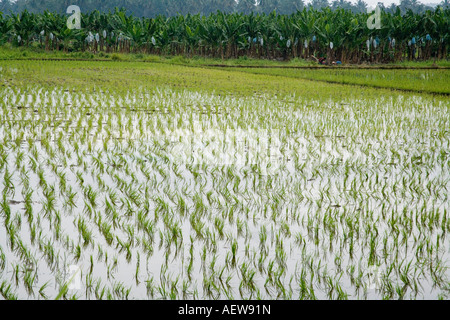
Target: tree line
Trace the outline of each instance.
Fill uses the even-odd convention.
[[[36,46],[46,50],[54,50],[99,53],[133,53],[211,57],[225,59],[245,56],[268,59],[288,59],[295,58],[308,59],[326,57],[328,61],[339,60],[345,63],[380,62],[392,62],[417,59],[423,60],[448,58],[450,22],[450,9],[438,8],[419,14],[410,10],[403,14],[398,7],[395,13],[381,12],[381,29],[367,27],[370,13],[354,13],[349,10],[325,8],[318,10],[305,8],[289,15],[257,13],[230,13],[218,12],[207,15],[180,15],[169,17],[160,15],[155,18],[137,17],[117,8],[112,12],[93,11],[81,14],[81,29],[74,29],[67,25],[69,15],[46,11],[41,14],[31,13],[25,10],[19,14],[4,15],[0,11],[0,45],[7,43],[13,46]]]
[[[12,12],[16,14],[26,10],[32,13],[41,13],[48,11],[64,14],[68,5],[78,5],[81,9],[85,13],[97,10],[101,12],[113,11],[116,7],[125,9],[131,14],[138,17],[155,17],[159,15],[169,16],[192,14],[208,15],[218,11],[226,13],[241,12],[245,14],[253,13],[263,13],[268,14],[275,11],[279,14],[291,14],[306,8],[318,10],[322,8],[328,8],[335,10],[339,8],[349,10],[355,13],[365,13],[367,10],[367,3],[362,0],[358,0],[354,3],[344,0],[313,0],[308,3],[302,0],[14,0],[0,0],[0,11],[6,13]],[[434,9],[415,0],[401,0],[399,5],[392,4],[386,7],[381,3],[379,4],[385,12],[394,13],[398,7],[404,15],[409,9],[414,13],[422,13],[428,10]],[[442,0],[441,7],[449,7],[449,0]]]

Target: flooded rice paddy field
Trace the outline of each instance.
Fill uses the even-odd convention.
[[[318,101],[294,95],[281,97],[259,94],[243,98],[188,91],[174,91],[167,88],[130,90],[126,95],[104,90],[81,90],[32,85],[21,87],[2,87],[0,95],[0,292],[4,299],[259,299],[445,299],[449,298],[450,220],[450,101],[412,95],[381,96],[377,98]]]

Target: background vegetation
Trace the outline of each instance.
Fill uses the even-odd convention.
[[[243,12],[247,14],[251,12],[268,14],[274,11],[281,14],[290,14],[295,12],[304,8],[319,9],[329,7],[333,10],[339,8],[347,9],[357,13],[366,13],[367,5],[363,0],[359,0],[354,3],[344,0],[313,0],[308,2],[301,0],[211,0],[110,0],[106,1],[90,0],[19,0],[15,1],[7,0],[2,0],[0,3],[0,11],[7,12],[11,11],[19,13],[25,10],[35,13],[41,13],[46,10],[63,14],[65,13],[68,6],[74,4],[79,6],[85,12],[90,12],[96,10],[103,12],[114,11],[115,7],[125,8],[129,12],[136,16],[155,17],[159,15],[173,16],[179,14],[184,15],[188,13],[195,14],[199,13],[206,15],[220,11],[228,13],[233,12]],[[404,13],[411,9],[414,13],[420,13],[433,8],[428,5],[423,4],[415,0],[402,0],[399,5],[393,4],[385,8],[381,3],[383,9],[391,13],[395,12],[398,8]],[[448,0],[441,1],[441,6],[448,6]]]
[[[42,13],[32,13],[26,10],[18,14],[7,15],[0,13],[0,44],[8,43],[13,46],[37,46],[48,51],[81,52],[132,53],[167,55],[197,56],[224,59],[246,57],[285,60],[294,58],[309,59],[324,56],[328,61],[339,60],[345,63],[379,62],[396,62],[406,60],[446,59],[448,55],[448,50],[450,23],[450,10],[439,7],[435,10],[419,14],[413,13],[410,9],[405,15],[399,10],[392,14],[383,11],[381,17],[382,29],[371,29],[367,27],[368,13],[354,13],[349,10],[324,8],[320,10],[302,10],[289,15],[257,13],[229,13],[219,12],[206,15],[180,15],[169,17],[160,15],[155,18],[139,18],[117,8],[112,12],[104,13],[97,11],[82,14],[81,30],[69,29],[67,23],[68,15],[46,11]]]

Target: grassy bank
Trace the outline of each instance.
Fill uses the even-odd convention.
[[[379,88],[387,88],[427,93],[446,94],[450,94],[450,70],[417,70],[411,69],[403,70],[368,70],[316,69],[312,70],[308,69],[281,69],[273,68],[269,69],[265,68],[238,68],[239,71],[256,74],[275,75],[300,79],[305,79],[322,81],[339,84],[349,84]]]
[[[116,61],[141,62],[157,62],[196,66],[214,65],[235,66],[272,67],[282,66],[283,67],[315,67],[320,66],[314,61],[309,61],[296,58],[286,61],[259,59],[255,59],[244,57],[237,59],[230,59],[226,60],[200,57],[196,56],[192,57],[176,56],[163,56],[140,54],[122,54],[118,53],[108,54],[110,53],[73,52],[65,53],[61,51],[47,51],[37,48],[13,47],[5,45],[0,48],[0,60],[31,59],[64,59],[93,60]],[[407,61],[388,64],[358,65],[348,65],[346,66],[363,67],[371,66],[374,67],[395,66],[409,68],[436,67],[450,67],[450,61],[444,60],[436,61]]]

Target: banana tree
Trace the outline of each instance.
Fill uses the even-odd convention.
[[[332,10],[327,7],[327,10],[323,10],[320,18],[315,26],[315,32],[318,36],[320,42],[325,45],[320,49],[322,49],[322,53],[326,52],[327,59],[328,63],[334,60],[334,48],[338,46],[338,41],[342,42],[342,39],[339,34],[339,30],[336,24],[333,19],[335,18]],[[329,23],[330,20],[334,22]]]
[[[145,42],[145,31],[141,21],[137,21],[132,27],[131,29],[127,31],[126,35],[131,39],[131,43],[133,46],[133,52],[136,52],[142,48]]]
[[[241,42],[241,48],[245,51],[247,56],[255,56],[256,50],[258,46],[258,42],[257,40],[261,35],[262,20],[262,16],[258,14],[251,13],[246,16],[241,16],[243,21],[243,22],[240,26],[240,32],[239,36],[241,39],[240,44]]]
[[[434,20],[436,24],[436,36],[435,34],[436,39],[439,39],[437,47],[438,47],[437,52],[437,59],[441,59],[447,57],[448,48],[450,39],[449,31],[450,29],[450,9],[439,8],[435,13]]]
[[[157,19],[153,19],[143,18],[142,24],[143,30],[143,36],[142,43],[144,51],[148,53],[150,53],[153,45],[152,36],[157,32],[158,28],[158,24],[156,20]]]
[[[37,28],[41,39],[43,36],[45,39],[45,49],[48,50],[53,46],[53,42],[56,41],[54,34],[59,32],[65,28],[66,28],[66,22],[65,17],[45,10],[43,14],[38,16],[37,23]]]
[[[30,13],[26,10],[21,13],[22,14],[13,15],[13,21],[12,23],[16,38],[16,43],[20,46],[24,42],[26,46],[29,46],[30,41],[36,32],[36,20],[35,15]]]
[[[200,15],[195,15],[193,16],[189,14],[185,17],[179,16],[178,19],[179,24],[181,27],[179,36],[182,40],[183,46],[183,53],[192,56],[195,52],[195,48],[198,47],[199,41],[201,40],[200,33],[201,26],[200,19]]]
[[[364,43],[365,20],[358,20],[355,16],[347,23],[344,29],[344,40],[342,46],[342,52],[340,58],[341,62],[350,62],[348,61],[359,63],[361,62],[362,55],[361,54],[361,48],[363,47]]]
[[[296,33],[299,39],[299,44],[301,46],[297,49],[301,52],[301,56],[305,59],[309,59],[311,55],[315,56],[315,50],[317,50],[316,42],[313,42],[312,40],[315,33],[316,15],[312,11],[305,8],[300,12],[296,16],[292,23],[293,27],[296,29]]]
[[[169,50],[171,45],[171,36],[168,31],[166,27],[169,23],[170,25],[170,19],[163,16],[158,16],[158,27],[157,27],[155,32],[151,37],[152,48],[156,50],[155,53],[160,54],[165,53],[163,54],[168,53]]]
[[[222,13],[217,13],[217,22],[221,25],[222,31],[222,36],[223,40],[221,45],[220,50],[223,50],[223,45],[226,44],[225,57],[230,58],[231,56],[238,57],[238,43],[240,31],[243,23],[241,18],[239,14],[234,14],[226,15]]]
[[[133,30],[135,23],[135,18],[132,16],[127,16],[125,11],[116,9],[116,11],[111,20],[111,25],[114,30],[114,32],[117,36],[117,40],[118,50],[124,52],[130,52],[131,39],[128,35],[141,32],[137,29]]]
[[[2,45],[9,40],[10,37],[13,31],[13,27],[12,22],[9,16],[4,16],[2,12],[0,12],[0,45]]]
[[[222,27],[223,26],[210,16],[209,18],[203,17],[200,22],[200,26],[199,35],[201,42],[201,49],[204,50],[203,55],[210,55],[215,56],[216,52],[220,52],[220,55],[223,60],[224,56],[224,52],[223,48],[226,41]]]
[[[84,32],[80,30],[76,29],[70,29],[66,27],[66,28],[63,29],[57,32],[55,32],[55,36],[61,41],[63,48],[64,52],[68,52],[70,49],[74,49],[73,42],[76,42],[78,38],[79,40],[80,38],[80,34],[84,34]]]

